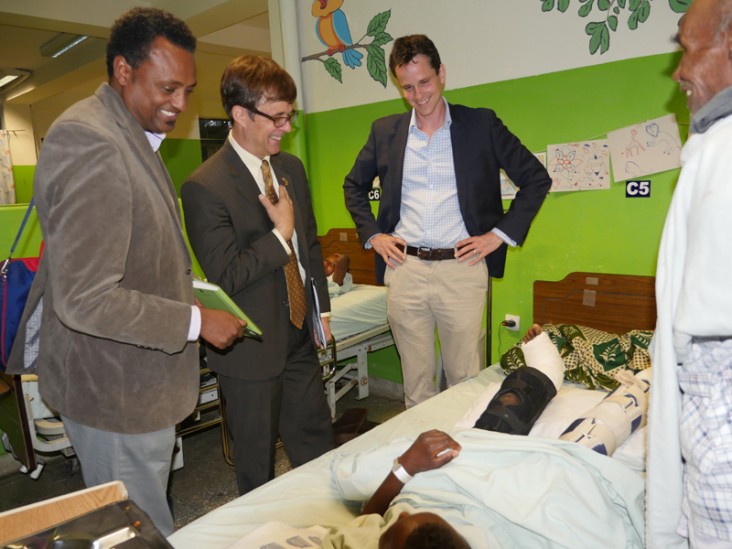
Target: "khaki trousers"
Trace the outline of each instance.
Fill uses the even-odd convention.
[[[426,261],[408,255],[404,263],[394,269],[387,267],[385,278],[387,289],[387,313],[401,362],[404,381],[405,405],[409,408],[439,393],[436,377],[436,329],[439,336],[441,357],[448,387],[479,373],[484,355],[485,333],[483,326],[488,285],[488,271],[484,260],[472,267],[456,260]]]

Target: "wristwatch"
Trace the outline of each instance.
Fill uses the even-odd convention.
[[[408,473],[401,463],[400,464],[398,456],[394,461],[392,469],[392,472],[401,483],[405,484],[414,477]]]

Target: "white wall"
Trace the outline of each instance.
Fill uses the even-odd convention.
[[[666,0],[652,2],[649,19],[632,32],[627,28],[628,11],[620,10],[617,31],[610,33],[610,49],[603,55],[589,53],[589,37],[584,30],[588,22],[606,19],[607,12],[594,11],[584,19],[576,13],[581,4],[576,0],[570,0],[570,8],[564,14],[554,10],[544,14],[540,0],[454,0],[448,3],[441,0],[345,0],[341,9],[347,17],[353,42],[359,41],[363,37],[372,18],[380,12],[392,10],[386,30],[393,38],[414,33],[426,34],[435,42],[447,71],[447,88],[453,89],[673,51],[677,48],[673,40],[680,15],[671,10]],[[388,100],[397,97],[397,92],[390,80],[386,89],[372,79],[366,69],[366,58],[364,54],[363,66],[354,70],[343,67],[343,84],[328,75],[320,62],[308,61],[302,64],[304,107],[307,112],[316,112]],[[325,50],[315,34],[316,19],[311,15],[312,0],[296,0],[299,31],[299,58]],[[383,47],[387,60],[393,41]]]
[[[671,11],[667,1],[654,1],[649,19],[634,32],[627,29],[627,12],[621,12],[617,32],[611,33],[611,45],[607,54],[590,55],[584,26],[599,17],[596,9],[587,19],[577,16],[578,0],[572,0],[566,13],[541,11],[541,2],[537,0],[422,0],[345,0],[341,9],[347,16],[353,41],[363,38],[370,21],[377,13],[392,10],[386,30],[393,38],[412,33],[425,33],[435,41],[447,70],[447,88],[453,89],[630,58],[674,51],[677,45],[671,40],[676,31],[679,15]],[[353,70],[343,67],[343,84],[328,75],[320,62],[310,61],[299,64],[300,58],[325,50],[315,34],[316,19],[311,15],[312,0],[269,0],[270,14],[276,13],[271,31],[274,57],[297,78],[299,90],[298,107],[308,112],[316,112],[394,99],[399,95],[389,78],[386,89],[367,74],[365,54],[362,67]],[[4,106],[4,128],[34,130],[18,134],[11,144],[14,163],[18,165],[34,164],[37,146],[55,118],[76,101],[91,94],[106,77],[104,61],[100,59],[98,77],[28,107],[10,104]],[[198,52],[197,59],[199,84],[188,109],[169,137],[198,139],[197,117],[224,117],[219,95],[220,76],[232,56]],[[383,47],[387,61],[392,46],[390,42]]]

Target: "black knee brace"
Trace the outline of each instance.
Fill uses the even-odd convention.
[[[475,428],[511,434],[527,435],[536,421],[552,398],[556,395],[556,388],[550,379],[542,372],[532,367],[523,367],[510,373],[502,383],[501,388],[493,398],[475,424]],[[506,405],[501,402],[501,397],[508,393],[514,394],[519,403]]]

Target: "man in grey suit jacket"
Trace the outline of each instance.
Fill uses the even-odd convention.
[[[38,215],[46,245],[7,371],[25,373],[36,353],[41,395],[49,406],[60,413],[81,465],[87,486],[122,479],[132,500],[147,512],[164,536],[173,532],[173,519],[165,496],[175,440],[175,425],[191,413],[197,401],[199,378],[197,339],[200,335],[221,348],[229,347],[243,333],[244,323],[230,314],[194,307],[191,258],[186,245],[175,191],[157,149],[166,132],[172,130],[195,85],[194,52],[196,41],[185,23],[160,10],[139,8],[122,15],[113,25],[107,50],[108,84],[102,84],[94,95],[71,107],[57,119],[43,142],[35,174],[35,193]],[[40,342],[35,351],[25,330],[41,315]]]
[[[344,184],[346,203],[365,246],[372,247],[387,264],[384,280],[388,288],[388,317],[402,363],[406,407],[412,406],[435,394],[435,326],[439,333],[445,375],[449,386],[478,373],[484,349],[482,328],[489,277],[503,277],[507,246],[521,244],[552,183],[544,167],[505,126],[492,110],[449,105],[442,95],[447,75],[435,45],[425,35],[411,35],[396,39],[390,57],[390,69],[412,111],[377,119]],[[502,167],[520,189],[506,214],[502,207],[499,173]],[[368,196],[376,176],[380,177],[381,193],[377,219],[373,216]]]
[[[246,338],[224,353],[209,348],[208,365],[217,372],[226,404],[226,417],[233,441],[238,490],[243,494],[273,478],[275,443],[279,433],[292,464],[297,466],[316,457],[333,447],[333,434],[312,334],[313,282],[323,312],[328,315],[330,307],[320,245],[304,166],[296,157],[280,151],[280,140],[291,130],[297,89],[290,75],[272,60],[258,56],[242,56],[232,61],[223,74],[221,86],[222,103],[234,125],[224,146],[189,177],[180,190],[190,244],[209,280],[220,285],[263,331],[262,341]],[[289,292],[304,281],[307,310],[304,323],[296,322]],[[294,280],[287,281],[286,270],[291,267]],[[322,319],[329,339],[329,318]],[[266,173],[273,176],[269,193]]]

